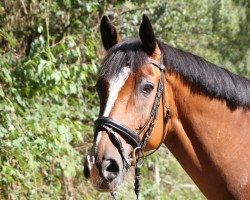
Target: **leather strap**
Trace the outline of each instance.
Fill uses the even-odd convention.
[[[163,64],[156,61],[150,58],[148,59],[150,64],[152,64],[157,67],[161,70],[165,71],[165,66]]]
[[[107,117],[100,117],[95,121],[94,126],[94,134],[95,132],[94,140],[95,140],[98,132],[102,130],[107,130],[103,127],[108,127],[114,130],[118,133],[122,135],[125,138],[130,140],[133,144],[136,147],[140,146],[140,139],[138,135],[128,127],[125,125],[119,122],[118,122],[111,118]]]

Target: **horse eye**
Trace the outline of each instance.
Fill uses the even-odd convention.
[[[153,91],[154,87],[154,85],[149,83],[146,83],[142,88],[141,92],[144,94],[149,94]]]

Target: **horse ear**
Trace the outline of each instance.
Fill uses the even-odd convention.
[[[144,13],[142,22],[140,26],[139,35],[143,45],[144,50],[150,55],[152,55],[155,51],[157,47],[157,45],[155,35],[153,31],[153,29],[148,17]]]
[[[104,15],[101,20],[100,28],[101,32],[102,43],[103,43],[105,49],[107,50],[114,46],[116,44],[120,42],[121,40],[121,39],[116,29],[112,24],[107,16]]]

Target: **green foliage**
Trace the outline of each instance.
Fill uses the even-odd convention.
[[[48,11],[56,15],[61,12],[63,17],[67,11],[65,5],[61,5],[60,1],[52,3],[33,1],[29,6],[34,6],[33,10],[25,15],[20,15],[18,21],[13,20],[15,8],[17,2],[7,2],[3,9],[10,12],[3,19],[6,23],[5,27],[1,27],[1,36],[2,52],[0,62],[0,80],[1,84],[0,91],[0,125],[0,153],[1,157],[0,168],[0,198],[13,199],[26,198],[30,199],[51,198],[55,196],[62,199],[72,196],[70,189],[73,185],[74,178],[79,177],[77,181],[82,183],[82,154],[88,147],[85,142],[90,141],[90,126],[97,114],[97,100],[94,90],[95,78],[98,62],[95,51],[96,43],[94,36],[86,32],[74,29],[78,33],[72,34],[67,34],[61,39],[59,31],[51,27],[50,19],[55,19],[50,16]],[[37,32],[29,34],[29,25]],[[9,23],[13,23],[18,26],[8,27]],[[26,19],[31,19],[31,24],[26,23]],[[86,28],[83,23],[81,30]],[[28,43],[31,36],[32,41]],[[75,7],[70,12],[74,12]],[[54,9],[59,13],[54,13]]]
[[[108,199],[110,194],[101,194],[96,192],[89,183],[84,180],[82,174],[82,166],[83,160],[92,141],[92,124],[98,113],[98,99],[94,89],[97,71],[100,65],[100,59],[104,55],[98,31],[100,18],[103,14],[107,14],[118,28],[123,38],[137,35],[142,13],[147,13],[152,20],[155,31],[159,37],[172,45],[191,51],[216,63],[223,63],[233,71],[246,76],[250,77],[249,62],[249,23],[250,13],[249,4],[244,0],[197,1],[191,0],[185,2],[181,1],[166,0],[162,1],[128,1],[68,0],[64,1],[58,0],[23,0],[19,1],[1,1],[0,6],[0,175],[0,199],[96,199]],[[172,156],[162,150],[146,162],[143,174],[141,199],[203,199],[203,197]],[[128,195],[133,196],[132,173],[125,182],[124,188],[119,194],[122,199],[127,199]],[[158,186],[156,178],[158,171],[162,183]]]
[[[190,0],[188,1],[160,0],[154,1],[139,1],[142,3],[134,3],[127,1],[120,7],[114,7],[110,4],[108,8],[115,12],[110,16],[114,18],[115,24],[119,27],[123,36],[138,36],[138,27],[141,21],[141,13],[147,13],[150,17],[152,23],[157,36],[171,45],[191,52],[205,58],[211,62],[223,65],[239,75],[250,77],[250,70],[249,66],[250,58],[249,47],[250,39],[249,35],[250,25],[249,21],[250,17],[250,7],[247,1],[224,0],[216,1],[204,0],[200,1]],[[118,9],[120,14],[117,16],[115,11]]]

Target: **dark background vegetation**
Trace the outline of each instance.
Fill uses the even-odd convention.
[[[83,177],[83,160],[92,141],[92,124],[98,113],[98,99],[94,88],[97,72],[105,52],[102,47],[99,32],[99,23],[102,15],[106,14],[117,27],[123,38],[132,36],[137,37],[139,25],[142,17],[142,12],[148,14],[158,38],[173,46],[187,50],[199,55],[214,63],[223,65],[233,72],[250,78],[249,59],[250,61],[249,38],[250,5],[248,0],[160,0],[138,1],[108,0],[104,1],[90,0],[0,0],[0,7],[0,180],[0,199],[110,199],[109,195],[97,193]],[[198,190],[166,148],[162,148],[158,153],[153,155],[145,164],[142,172],[144,177],[141,181],[141,199],[204,199],[203,195]],[[119,194],[122,199],[133,199],[133,178],[131,174],[127,179]]]

